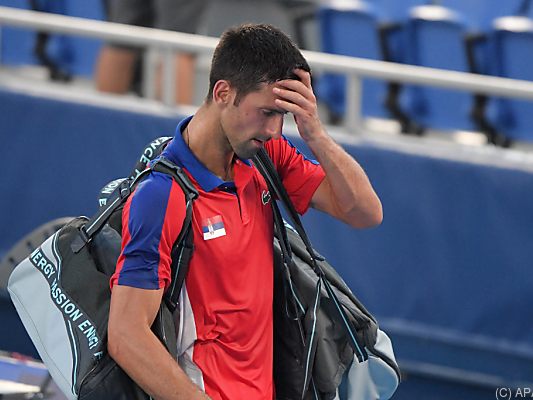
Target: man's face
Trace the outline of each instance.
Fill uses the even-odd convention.
[[[221,116],[221,125],[223,130],[232,149],[239,158],[244,159],[248,159],[254,156],[261,147],[263,147],[265,142],[273,138],[279,138],[281,134],[285,111],[275,104],[275,99],[278,98],[272,91],[276,83],[272,84],[261,84],[260,89],[252,92],[242,97],[237,105],[230,101]],[[234,100],[236,93],[231,97]]]

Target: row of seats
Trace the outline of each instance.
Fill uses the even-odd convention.
[[[469,72],[533,81],[533,72],[529,59],[533,54],[533,0],[444,0],[440,1],[400,0],[341,1],[337,0],[321,7],[318,13],[322,51],[332,53],[436,68]],[[465,92],[411,85],[401,85],[368,79],[363,82],[362,112],[365,116],[394,118],[401,122],[403,132],[420,133],[426,129],[483,131],[492,143],[508,145],[514,140],[533,141],[533,102],[482,96]],[[329,108],[333,116],[338,118],[350,111],[345,109],[345,79],[339,76],[327,75],[317,84],[318,96]]]
[[[494,75],[518,79],[533,80],[533,69],[528,68],[528,58],[522,55],[533,54],[533,0],[442,0],[438,1],[416,0],[334,0],[323,4],[316,13],[321,39],[321,49],[325,52],[439,68]],[[463,92],[367,79],[363,84],[362,112],[364,116],[397,119],[406,133],[421,133],[426,129],[449,130],[471,130],[485,132],[490,142],[507,145],[514,140],[533,141],[533,102],[496,98],[492,98]],[[15,65],[38,63],[48,65],[53,79],[67,80],[72,76],[91,77],[101,42],[93,39],[40,34],[29,30],[3,27],[1,37],[1,63]],[[318,99],[328,107],[334,120],[345,116],[345,80],[342,76],[325,75],[316,84]],[[77,0],[43,0],[34,2],[43,11],[103,20],[103,9],[100,1],[84,2]],[[0,0],[0,5],[29,9],[29,1],[15,0]]]

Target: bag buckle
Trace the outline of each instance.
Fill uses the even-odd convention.
[[[79,233],[72,242],[70,246],[72,251],[77,254],[86,244],[90,242],[91,239],[87,233],[85,229],[85,226],[81,226],[78,231]]]
[[[118,188],[120,198],[123,199],[127,197],[131,194],[131,186],[130,181],[129,179],[125,179],[125,180],[121,182]]]

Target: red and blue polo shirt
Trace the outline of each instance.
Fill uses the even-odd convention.
[[[180,296],[180,310],[177,314],[178,362],[190,378],[214,400],[258,399],[274,399],[273,379],[273,218],[270,203],[271,197],[264,179],[250,161],[237,159],[234,165],[234,182],[224,182],[208,170],[194,155],[183,140],[181,133],[189,121],[191,117],[179,122],[176,135],[162,154],[184,169],[200,194],[193,207],[193,227],[195,248]],[[170,283],[170,268],[172,247],[181,229],[185,211],[184,193],[169,175],[153,172],[137,186],[124,207],[122,250],[110,285],[124,285],[146,289],[166,288]],[[312,197],[325,175],[319,164],[304,157],[286,138],[268,141],[265,145],[298,212],[302,214],[308,209]]]

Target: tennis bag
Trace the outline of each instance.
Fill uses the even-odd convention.
[[[95,216],[89,220],[85,217],[77,217],[49,238],[14,269],[9,279],[8,288],[13,303],[31,339],[57,385],[69,399],[98,400],[106,399],[121,400],[150,399],[107,354],[106,341],[110,299],[109,280],[115,269],[121,246],[121,235],[107,223],[111,216],[115,216],[134,188],[151,170],[147,170],[133,177],[122,180]],[[161,157],[150,169],[169,174],[179,183],[186,195],[186,216],[182,230],[173,248],[173,259],[187,264],[192,252],[192,237],[191,233],[192,203],[198,194],[181,169]],[[176,357],[176,337],[172,314],[179,294],[178,290],[166,292],[152,329],[174,358]],[[178,262],[172,262],[173,279],[178,281],[183,279]]]
[[[254,163],[265,179],[270,190],[283,205],[295,228],[284,222],[276,202],[272,202],[275,227],[274,252],[275,275],[274,294],[274,374],[276,386],[276,399],[281,400],[293,400],[300,399],[327,400],[334,399],[344,374],[348,371],[347,388],[349,400],[390,399],[400,382],[400,371],[395,359],[391,341],[379,327],[376,320],[356,297],[335,270],[312,246],[299,217],[267,153],[262,149],[254,158]]]

